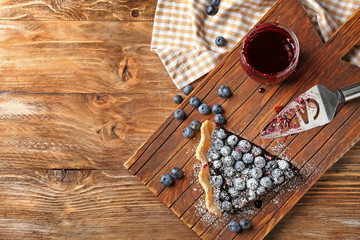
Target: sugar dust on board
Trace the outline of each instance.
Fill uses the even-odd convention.
[[[269,28],[262,29],[257,32],[248,43],[245,55],[246,55],[251,66],[255,69],[262,73],[269,74],[273,74],[282,71],[290,65],[291,61],[294,57],[294,48],[293,41],[290,35],[286,32],[276,27],[267,27]]]

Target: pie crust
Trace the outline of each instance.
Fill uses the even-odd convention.
[[[199,144],[196,150],[196,158],[201,161],[202,165],[201,169],[198,176],[199,177],[199,181],[205,192],[205,203],[208,210],[213,214],[219,218],[222,214],[222,213],[216,204],[213,197],[213,190],[212,186],[210,182],[210,173],[208,161],[207,154],[211,145],[212,138],[212,134],[215,129],[216,125],[211,122],[206,120],[201,127],[201,139]]]

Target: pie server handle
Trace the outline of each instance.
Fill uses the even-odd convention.
[[[343,103],[360,97],[360,83],[344,88],[340,89],[336,91],[336,94],[341,104],[342,103]]]

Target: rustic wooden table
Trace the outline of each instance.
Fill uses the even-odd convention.
[[[151,192],[124,168],[123,164],[165,119],[175,107],[172,101],[173,95],[179,92],[172,83],[158,57],[149,51],[156,0],[94,1],[75,0],[71,1],[39,0],[6,0],[0,2],[0,33],[1,39],[0,64],[1,84],[0,107],[1,141],[0,199],[2,203],[0,210],[0,239],[197,239],[196,235],[189,229],[168,209],[159,202]],[[358,239],[360,234],[360,143],[356,145],[326,173],[297,204],[266,238],[271,239]]]

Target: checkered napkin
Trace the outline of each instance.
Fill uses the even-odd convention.
[[[277,1],[273,0],[221,0],[217,14],[214,16],[208,16],[205,12],[206,7],[211,0],[158,0],[153,30],[151,46],[151,50],[158,54],[166,69],[177,87],[181,88],[189,84],[210,71],[216,66],[225,54],[233,48],[272,6]],[[360,0],[300,0],[303,6],[321,37],[326,41],[354,12],[360,8]],[[360,67],[360,51],[357,47],[347,56],[352,63]],[[222,36],[226,39],[227,43],[225,47],[219,47],[215,44],[215,40],[218,36]]]

